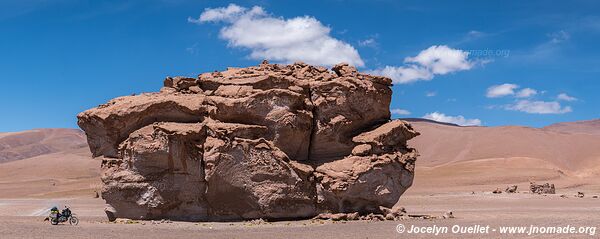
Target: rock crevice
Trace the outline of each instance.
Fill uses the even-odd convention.
[[[256,67],[230,68],[225,71],[199,74],[198,78],[180,77],[167,77],[160,92],[116,98],[100,106],[78,114],[78,124],[86,133],[93,156],[104,157],[102,165],[102,196],[109,205],[111,217],[140,219],[213,220],[240,220],[260,218],[280,219],[309,218],[324,212],[367,213],[378,212],[381,206],[392,207],[407,188],[411,186],[417,152],[405,143],[419,134],[408,123],[398,120],[390,120],[391,79],[359,73],[354,67],[344,64],[335,65],[331,70],[300,63],[285,65],[263,63]]]

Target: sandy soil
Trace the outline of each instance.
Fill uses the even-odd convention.
[[[89,149],[84,148],[73,150],[47,154],[0,164],[0,195],[0,199],[5,198],[53,198],[76,197],[90,197],[94,195],[94,191],[99,189],[100,185],[100,161],[91,159]]]

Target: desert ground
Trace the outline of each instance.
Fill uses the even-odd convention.
[[[10,148],[10,155],[21,155],[18,160],[5,160],[0,166],[0,235],[4,238],[46,238],[58,236],[73,238],[166,238],[181,237],[204,238],[406,238],[509,238],[598,238],[598,232],[588,230],[580,234],[505,234],[498,232],[502,226],[555,226],[600,227],[600,198],[600,183],[598,179],[600,160],[600,135],[590,126],[599,122],[565,123],[540,129],[521,127],[460,127],[429,122],[413,122],[414,127],[423,134],[409,143],[421,152],[413,185],[398,202],[410,215],[429,215],[437,217],[451,210],[455,219],[427,219],[413,218],[401,221],[363,221],[341,222],[308,220],[271,222],[168,222],[136,221],[109,223],[103,214],[104,202],[94,197],[99,185],[99,161],[91,158],[88,149],[76,139],[83,136],[79,131],[74,137],[72,131],[46,133],[0,133],[0,154]],[[439,234],[396,232],[400,223],[407,229],[417,227],[490,226],[489,233],[443,233]],[[65,225],[53,226],[43,220],[50,207],[68,205],[81,220],[78,226]],[[548,182],[556,185],[556,195],[541,195],[528,193],[529,181]],[[518,185],[518,193],[491,194],[496,187],[502,190],[510,185]],[[72,145],[68,147],[57,147],[55,139],[36,140],[42,134],[64,140],[59,145]],[[6,137],[19,138],[21,151],[17,150],[13,139],[12,147],[2,147],[8,145]],[[45,150],[27,156],[32,143]],[[576,197],[577,192],[585,192],[585,198]]]
[[[562,198],[557,195],[545,196],[521,193],[512,195],[493,195],[489,193],[460,193],[456,192],[437,195],[417,194],[409,193],[401,199],[401,203],[411,213],[440,215],[451,208],[457,217],[453,219],[410,219],[402,221],[391,221],[375,222],[361,221],[341,222],[302,220],[304,221],[261,223],[248,222],[222,223],[201,223],[183,222],[163,223],[146,221],[129,223],[108,223],[102,215],[103,201],[98,199],[59,199],[54,202],[69,204],[82,220],[78,226],[63,225],[54,226],[42,221],[43,217],[41,213],[48,205],[48,200],[28,199],[2,200],[2,215],[0,232],[3,238],[47,238],[51,235],[66,235],[70,238],[185,238],[337,238],[478,238],[486,237],[497,238],[509,237],[526,238],[597,238],[597,234],[593,235],[585,234],[509,235],[491,231],[487,234],[441,234],[437,235],[425,234],[401,234],[396,231],[397,224],[402,224],[406,227],[415,226],[434,226],[443,227],[480,225],[498,229],[501,226],[564,226],[568,225],[581,226],[597,226],[600,219],[599,199],[587,198]]]
[[[411,214],[425,214],[438,216],[451,209],[457,218],[451,219],[411,219],[400,221],[390,221],[376,222],[362,221],[340,222],[304,220],[300,221],[264,222],[237,222],[233,223],[223,222],[180,222],[164,223],[148,221],[140,221],[109,223],[103,215],[103,200],[82,197],[74,198],[35,199],[31,198],[11,199],[0,199],[0,222],[3,226],[0,231],[4,238],[47,238],[51,235],[66,235],[70,238],[166,238],[180,237],[205,238],[342,238],[479,238],[486,236],[494,238],[512,237],[523,238],[597,238],[597,234],[566,234],[532,235],[502,234],[497,231],[489,231],[489,234],[455,234],[451,233],[435,235],[429,234],[399,234],[395,228],[401,223],[407,228],[413,226],[423,227],[427,226],[450,227],[455,225],[466,226],[482,225],[497,230],[502,226],[590,226],[597,227],[600,220],[599,198],[577,198],[572,196],[577,190],[563,190],[569,198],[562,198],[558,195],[537,195],[525,193],[496,195],[488,192],[478,192],[474,194],[462,192],[435,194],[427,194],[408,192],[399,202]],[[52,226],[47,222],[42,221],[50,205],[69,205],[81,220],[78,226],[65,225]]]

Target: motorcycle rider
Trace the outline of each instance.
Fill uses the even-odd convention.
[[[60,213],[57,207],[55,206],[50,209],[50,216],[45,219],[46,222],[48,220],[53,221],[58,222],[58,221],[60,217]],[[51,217],[54,215],[56,215],[56,218]]]
[[[50,214],[52,214],[56,213],[58,219],[59,216],[60,218],[60,213],[57,207],[55,206],[50,210]]]

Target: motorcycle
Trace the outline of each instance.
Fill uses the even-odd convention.
[[[69,208],[65,206],[65,209],[60,213],[59,214],[56,210],[55,212],[51,212],[50,215],[44,220],[48,220],[53,225],[57,225],[60,223],[66,222],[68,221],[70,225],[78,225],[79,221],[79,219],[73,214]]]

